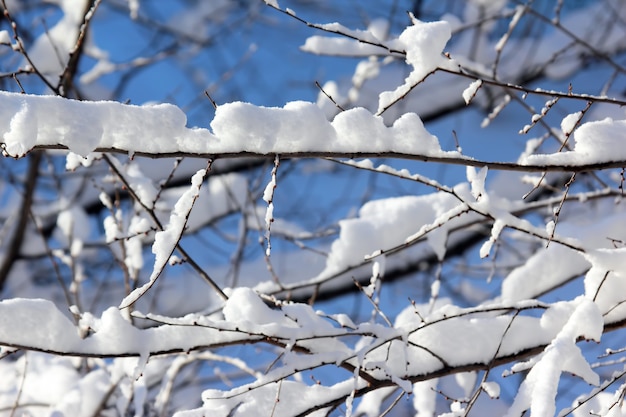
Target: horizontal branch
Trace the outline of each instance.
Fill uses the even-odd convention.
[[[280,152],[280,159],[307,158],[345,158],[349,159],[372,158],[388,158],[447,164],[460,166],[487,167],[491,170],[526,172],[586,172],[600,170],[626,167],[626,160],[607,161],[575,164],[522,164],[514,162],[503,162],[482,160],[456,154],[455,156],[436,156],[412,154],[391,151],[383,152],[354,152],[322,151],[299,151],[294,152]],[[215,160],[229,158],[256,158],[275,159],[275,153],[264,154],[246,151],[236,152],[212,153],[170,152],[157,153],[136,151],[131,153],[133,157],[139,156],[156,159],[183,157]],[[65,145],[37,145],[32,150],[69,150]],[[129,154],[128,150],[113,148],[96,148],[94,152],[108,153]]]

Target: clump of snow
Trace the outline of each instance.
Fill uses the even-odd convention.
[[[481,384],[481,387],[487,394],[491,399],[499,398],[500,394],[500,386],[498,383],[490,381],[488,382],[486,381]]]
[[[72,171],[78,168],[79,166],[90,167],[93,163],[95,161],[102,158],[101,153],[93,152],[84,157],[73,152],[68,152],[66,156],[66,163],[65,167],[67,171]]]
[[[1,30],[0,33],[0,44],[6,44],[10,45],[11,43],[11,39],[9,34],[7,30]]]
[[[341,37],[333,36],[333,37],[317,35],[312,36],[306,39],[305,44],[301,46],[301,50],[314,54],[357,57],[357,56],[368,57],[378,55],[387,50],[399,50],[403,49],[402,43],[397,39],[387,40],[389,26],[389,22],[384,19],[373,19],[366,30],[356,30],[350,29],[338,23],[318,25],[325,30],[346,35]],[[362,40],[366,42],[358,41]]]
[[[73,256],[78,256],[83,247],[84,242],[89,238],[91,227],[90,228],[89,218],[83,209],[79,206],[72,206],[72,207],[59,213],[57,220],[57,231],[60,233],[55,233],[55,236],[64,244],[70,244],[70,254]]]
[[[414,384],[413,389],[413,406],[416,412],[417,412],[416,417],[427,416],[435,416],[437,401],[437,386],[439,381],[438,377],[433,379],[422,381]]]
[[[288,103],[282,108],[261,108],[248,103],[237,102],[225,104],[217,108],[215,117],[211,124],[214,133],[222,144],[230,151],[243,151],[269,153],[280,151],[284,144],[287,148],[302,149],[311,149],[322,140],[333,141],[337,136],[321,111],[312,103],[299,101]]]
[[[380,63],[376,56],[370,56],[369,58],[358,63],[352,77],[352,87],[348,93],[348,97],[351,102],[357,102],[364,84],[367,80],[377,78],[380,73]]]
[[[248,288],[236,288],[228,295],[228,299],[222,310],[225,320],[234,323],[249,322],[252,324],[285,323],[285,315],[279,310],[273,310],[266,305],[255,292]]]
[[[476,95],[478,91],[478,90],[482,85],[482,80],[478,79],[470,84],[463,92],[462,95],[464,100],[467,105],[469,105],[472,100]]]
[[[582,116],[582,112],[579,111],[568,115],[564,117],[561,123],[561,131],[565,134],[570,134],[574,129],[574,128]]]
[[[274,206],[273,202],[274,194],[277,184],[276,175],[279,163],[279,157],[276,155],[274,167],[271,172],[271,178],[266,187],[263,194],[263,199],[267,204],[266,212],[264,217],[265,221],[265,238],[267,243],[266,254],[268,258],[271,254],[271,227],[274,220]]]
[[[583,124],[576,129],[573,134],[575,142],[573,150],[552,154],[529,155],[520,159],[521,164],[565,165],[570,166],[626,160],[626,149],[623,145],[624,137],[623,133],[626,129],[626,120],[615,120],[606,117],[604,120],[589,122]],[[562,130],[570,129],[575,121],[572,114],[563,120]]]
[[[90,69],[84,73],[80,75],[79,79],[81,84],[85,84],[86,85],[95,82],[99,78],[107,74],[114,72],[118,67],[104,58],[102,58]]]
[[[9,155],[22,156],[36,145],[38,137],[37,133],[37,114],[31,114],[29,103],[25,101],[19,107],[10,120],[2,124],[10,128],[3,135],[3,141],[5,146],[5,150]]]
[[[594,300],[604,313],[606,311],[606,318],[607,322],[622,318],[626,312],[626,305],[623,304],[623,284],[626,279],[626,248],[618,248],[616,249],[597,249],[584,254],[584,258],[591,263],[591,267],[587,273],[584,281],[586,297]]]
[[[278,8],[279,8],[279,5],[277,0],[264,0],[265,3],[273,7]]]
[[[99,410],[99,399],[106,395],[106,390],[110,382],[105,372],[99,369],[82,376],[73,362],[73,358],[67,358],[36,352],[26,352],[13,363],[6,361],[0,361],[0,372],[3,376],[0,380],[0,390],[3,395],[2,407],[11,407],[14,403],[6,400],[19,398],[19,404],[46,404],[47,415],[80,416],[97,414]],[[13,409],[23,411],[15,415],[38,415],[31,409],[16,407]]]
[[[351,265],[357,265],[363,262],[365,256],[403,244],[411,236],[436,221],[439,217],[458,205],[459,201],[449,194],[441,192],[422,196],[408,196],[370,201],[361,208],[357,217],[353,219],[346,219],[339,222],[340,230],[338,239],[332,244],[325,270],[321,273],[320,277],[333,274]],[[451,226],[452,222],[446,224],[427,235],[433,234],[433,240],[428,242],[439,256],[445,254],[446,229]]]
[[[140,271],[144,264],[143,247],[144,234],[151,230],[150,222],[145,218],[138,216],[133,216],[128,229],[128,237],[123,241],[126,255],[124,259],[125,264],[133,278]]]
[[[500,219],[496,219],[492,227],[491,234],[490,238],[482,245],[479,252],[481,258],[485,258],[489,256],[492,247],[499,237],[500,234],[506,225],[504,221]]]
[[[346,56],[353,57],[358,56],[367,57],[381,53],[381,47],[361,42],[351,39],[343,37],[331,37],[315,35],[308,38],[307,39],[301,49],[306,52],[322,55]],[[394,44],[391,42],[385,43],[390,47]]]
[[[516,27],[524,13],[525,13],[527,8],[521,5],[516,6],[516,11],[513,17],[509,23],[509,30],[503,34],[494,47],[497,52],[501,52],[504,47],[508,41],[512,33],[514,28]]]
[[[186,115],[177,107],[169,104],[137,106],[113,102],[83,102],[65,99],[55,96],[37,96],[0,92],[0,104],[4,110],[0,113],[0,131],[5,147],[5,153],[18,158],[37,145],[63,145],[81,156],[86,156],[98,147],[116,148],[130,151],[139,150],[150,152],[172,152],[177,150],[177,138],[185,133]],[[196,136],[195,141],[202,140]],[[189,141],[194,140],[188,135]]]
[[[311,404],[323,404],[338,398],[348,397],[354,388],[353,378],[346,380],[330,386],[312,385],[286,379],[279,383],[269,383],[248,392],[209,390],[204,391],[202,395],[204,406],[196,410],[183,411],[176,413],[173,417],[196,417],[200,416],[225,417],[273,416],[294,416],[309,410]],[[331,410],[327,407],[312,413],[305,413],[312,416],[320,416],[325,415]],[[359,390],[366,385],[361,379],[358,385]]]
[[[52,302],[44,300],[12,299],[0,302],[0,341],[7,345],[28,346],[40,347],[44,349],[66,349],[71,350],[75,342],[79,339],[78,333],[72,322],[59,311]],[[44,331],[42,331],[42,323],[45,323]],[[20,323],[19,329],[14,323]],[[40,329],[34,333],[32,329]]]
[[[603,392],[595,392],[594,394],[584,398],[584,402],[580,403],[576,400],[575,405],[572,416],[577,417],[604,416],[607,417],[620,417],[626,415],[626,402],[622,401],[623,395],[623,386],[621,386],[616,388],[615,393]]]
[[[514,269],[505,279],[502,285],[502,296],[504,300],[515,301],[534,298],[548,290],[557,287],[571,278],[585,273],[590,266],[589,258],[577,251],[562,245],[550,244],[548,248],[542,248],[528,258],[524,264]],[[558,228],[561,236],[571,236],[585,242],[585,247],[588,251],[597,249],[610,247],[611,243],[605,238],[608,236],[626,238],[626,214],[618,210],[613,215],[607,215],[604,219],[585,223],[584,220],[560,220]],[[543,279],[528,279],[537,276]]]
[[[554,234],[555,230],[556,224],[554,220],[550,220],[546,225],[546,232],[550,235],[552,236]]]
[[[111,215],[109,215],[104,218],[103,222],[103,226],[105,234],[105,240],[108,244],[112,242],[119,238],[123,237],[122,232],[118,223],[117,218]]]
[[[63,16],[53,27],[43,31],[28,50],[28,54],[29,58],[40,73],[48,76],[51,82],[55,83],[58,81],[58,77],[63,71],[70,56],[70,52],[74,49],[79,34],[79,30],[83,21],[83,12],[88,3],[88,0],[56,0],[52,2],[59,5],[63,12]],[[24,61],[24,65],[28,62]]]
[[[613,160],[622,160],[626,158],[626,150],[623,144],[624,137],[623,134],[626,129],[626,120],[614,120],[609,118],[599,121],[586,123],[580,126],[574,133],[575,142],[574,151],[574,155],[583,157],[587,162]]]
[[[559,332],[557,336],[539,356],[533,359],[534,365],[523,382],[511,407],[506,415],[507,417],[518,416],[530,408],[530,417],[554,415],[556,410],[555,401],[561,373],[566,372],[579,376],[589,383],[595,385],[599,385],[599,377],[591,368],[576,343],[580,336],[600,342],[604,321],[602,315],[596,304],[582,297],[568,304],[575,306],[567,322]]]
[[[427,76],[446,61],[442,54],[444,48],[451,36],[451,29],[449,24],[443,21],[431,22],[422,22],[412,16],[412,26],[407,27],[399,37],[400,42],[406,52],[406,62],[413,67],[413,69],[402,85],[390,92],[384,92],[380,94],[379,99],[378,113],[380,113],[392,104],[408,93],[412,88],[420,82]]]
[[[186,229],[189,233],[197,230],[213,220],[245,206],[248,195],[248,182],[244,175],[234,173],[222,175],[211,175],[203,191],[198,197],[194,205],[194,209],[190,214],[187,222]],[[159,213],[167,213],[168,216],[178,200],[188,190],[188,186],[182,186],[178,187],[169,187],[161,191],[159,199],[155,205],[155,210]],[[165,217],[161,220],[165,223],[169,218]]]
[[[488,169],[487,167],[482,167],[477,173],[475,167],[467,166],[466,169],[466,176],[471,186],[471,192],[473,197],[477,200],[486,195],[485,188],[485,182]]]
[[[382,118],[372,115],[366,109],[358,108],[339,113],[331,124],[337,133],[338,141],[337,147],[342,146],[337,150],[348,151],[361,148],[365,138],[366,146],[378,149],[387,149],[398,152],[407,152],[411,149],[416,152],[433,155],[442,153],[437,138],[426,131],[420,118],[415,113],[407,113],[395,121],[392,127],[385,126]]]
[[[131,18],[133,19],[137,19],[140,5],[139,4],[139,0],[128,0],[128,5],[130,13]]]
[[[154,203],[156,200],[158,192],[150,177],[144,174],[137,163],[131,162],[126,165],[122,165],[116,157],[110,157],[109,159],[111,162],[124,178],[138,198],[140,203],[146,207],[153,208]]]

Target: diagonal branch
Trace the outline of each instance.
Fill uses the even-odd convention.
[[[0,267],[0,292],[1,292],[8,278],[10,272],[15,262],[19,257],[20,250],[23,242],[29,214],[33,203],[33,199],[39,175],[39,167],[42,157],[42,152],[38,151],[32,153],[28,162],[28,169],[25,180],[25,188],[21,206],[17,214],[18,217],[13,228],[13,234],[7,245]]]

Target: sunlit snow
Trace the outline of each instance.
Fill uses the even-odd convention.
[[[417,115],[408,113],[396,121],[391,127],[385,126],[382,119],[361,108],[350,109],[337,115],[332,122],[328,122],[322,111],[313,102],[289,102],[282,108],[268,108],[240,102],[224,104],[218,107],[211,125],[213,133],[206,129],[186,127],[186,116],[178,107],[167,104],[137,106],[111,102],[81,102],[53,96],[37,96],[0,92],[0,103],[4,109],[0,116],[0,132],[3,138],[5,152],[9,155],[20,157],[36,146],[51,146],[62,145],[83,156],[99,148],[117,149],[131,153],[144,152],[149,154],[182,153],[211,155],[215,154],[248,152],[262,155],[299,152],[351,152],[358,148],[360,152],[381,152],[386,151],[433,156],[443,156],[449,154],[442,151],[436,137],[428,133]]]

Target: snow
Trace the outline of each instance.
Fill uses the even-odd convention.
[[[357,56],[367,57],[379,54],[385,50],[380,47],[375,45],[362,43],[358,41],[341,37],[332,38],[324,36],[315,35],[308,38],[302,46],[302,50],[310,53],[323,55],[348,56],[352,57]]]
[[[271,178],[264,191],[262,199],[267,203],[267,206],[264,218],[265,222],[265,239],[267,243],[266,253],[267,258],[271,255],[271,227],[274,220],[274,206],[273,202],[274,194],[277,184],[276,175],[279,163],[278,154],[275,158],[274,166],[271,172]]]
[[[564,134],[570,134],[574,129],[576,125],[582,117],[582,112],[575,112],[564,117],[561,123],[561,129]]]
[[[489,256],[491,249],[493,245],[498,239],[501,232],[506,225],[506,223],[500,219],[496,219],[492,227],[490,239],[484,243],[481,247],[479,253],[481,258],[485,258]]]
[[[83,242],[87,240],[91,232],[90,224],[88,216],[82,208],[77,206],[72,206],[66,210],[62,211],[57,218],[57,227],[67,242],[69,242],[73,240]]]
[[[15,368],[5,361],[0,362],[0,374],[4,375],[0,382],[0,389],[10,397],[18,398],[25,403],[44,404],[56,404],[48,411],[50,415],[92,415],[97,412],[99,400],[108,387],[109,380],[102,370],[93,371],[82,378],[70,358],[55,357],[37,352],[28,352],[14,362]],[[13,402],[1,402],[0,406],[7,410],[11,409]]]
[[[139,1],[140,0],[128,0],[128,5],[130,13],[131,18],[133,19],[137,19],[140,6]]]
[[[178,416],[295,415],[313,405],[348,397],[347,411],[377,417],[395,388],[411,393],[416,415],[434,415],[439,394],[434,391],[446,378],[412,382],[455,367],[490,366],[494,360],[545,345],[543,353],[513,366],[513,372],[529,371],[508,415],[554,415],[559,380],[565,371],[597,386],[599,377],[581,354],[579,339],[600,341],[605,324],[624,318],[623,283],[626,278],[626,249],[610,247],[625,240],[626,216],[618,206],[601,220],[589,218],[589,212],[547,223],[545,230],[511,214],[533,205],[507,201],[502,194],[490,195],[486,187],[487,168],[466,170],[467,182],[451,188],[416,174],[363,161],[351,165],[412,179],[437,188],[438,192],[368,201],[354,218],[339,220],[339,236],[331,245],[326,264],[321,271],[292,257],[288,266],[308,274],[309,283],[323,283],[372,261],[370,295],[384,273],[428,253],[444,260],[451,232],[484,216],[493,220],[491,234],[478,253],[486,258],[505,227],[514,225],[519,235],[556,236],[547,249],[543,246],[504,279],[501,296],[473,308],[460,308],[441,296],[427,305],[410,305],[399,314],[393,326],[354,320],[344,314],[327,314],[304,304],[276,300],[244,287],[224,290],[230,295],[220,312],[176,318],[148,315],[161,326],[141,330],[129,320],[128,312],[112,306],[96,316],[71,306],[77,325],[49,301],[17,299],[0,301],[0,345],[19,348],[86,357],[133,355],[130,359],[116,358],[80,377],[73,359],[56,358],[30,351],[17,359],[15,368],[0,360],[0,390],[16,397],[20,379],[14,369],[38,376],[25,379],[22,401],[56,403],[51,412],[68,415],[96,414],[99,399],[116,385],[141,416],[144,401],[149,401],[147,373],[163,352],[187,352],[177,358],[181,369],[195,352],[240,343],[271,342],[282,349],[265,373],[250,370],[251,379],[236,388],[204,391],[201,409],[183,412]],[[80,102],[49,96],[32,96],[0,92],[0,130],[6,155],[21,157],[37,146],[65,146],[71,151],[66,165],[70,170],[90,165],[100,156],[93,151],[113,149],[129,153],[165,154],[188,153],[207,157],[237,154],[273,155],[277,166],[280,153],[395,152],[421,156],[462,157],[457,152],[445,152],[414,112],[386,120],[361,107],[340,112],[332,119],[314,103],[298,101],[279,107],[262,107],[240,101],[219,106],[209,129],[187,127],[185,114],[174,105],[125,105],[113,102]],[[155,234],[152,250],[156,258],[148,282],[127,296],[119,307],[129,307],[150,289],[166,266],[185,230],[197,230],[216,218],[241,209],[244,219],[265,211],[268,244],[270,222],[277,231],[281,220],[274,221],[275,170],[261,197],[268,205],[248,207],[248,178],[235,173],[211,179],[200,195],[205,169],[194,174],[191,186],[171,188],[160,193],[140,162],[111,157],[112,164],[138,196],[138,203],[157,213],[167,225]],[[434,69],[450,64],[442,54],[451,33],[448,22],[424,23],[415,19],[397,40],[386,40],[389,27],[375,20],[366,31],[354,31],[336,23],[322,27],[406,51],[411,73],[397,89],[380,94],[379,111],[401,98]],[[583,113],[568,114],[560,124],[563,135],[573,132],[574,150],[551,155],[524,155],[520,163],[583,164],[626,159],[622,141],[626,120],[606,119],[576,127]],[[103,220],[106,242],[120,240],[125,264],[134,280],[143,266],[144,234],[157,228],[143,213],[125,217],[104,192],[100,198],[111,214]],[[54,234],[62,245],[72,242],[69,253],[77,258],[92,229],[83,210],[71,208],[59,213]],[[305,48],[317,53],[379,53],[384,49],[352,40],[319,38],[308,39]],[[579,275],[584,275],[585,296],[548,306],[533,299]],[[83,0],[56,0],[67,16],[52,29],[49,42],[59,42],[62,54],[71,46],[72,36],[60,39],[55,32],[75,23]],[[381,75],[384,63],[375,57],[359,63],[351,82],[359,88],[348,92],[349,100],[361,99],[361,85]],[[328,365],[346,366],[347,378],[332,385],[311,385],[300,372]],[[357,373],[361,370],[397,386],[373,391],[352,404],[355,391],[372,386]],[[452,376],[466,398],[476,387],[476,374],[468,372]],[[505,1],[474,0],[469,14],[482,7],[491,14],[505,6]],[[193,302],[174,291],[164,295],[161,308]],[[469,104],[482,84],[478,79],[455,98]],[[32,53],[44,69],[51,62],[50,45]],[[483,382],[480,387],[492,398],[501,395],[498,382]],[[275,291],[276,283],[259,283],[257,274],[249,274],[257,290]],[[464,401],[452,402],[449,415],[463,415]],[[446,289],[438,279],[430,285],[433,298]],[[94,76],[111,67],[101,60],[90,74]],[[534,124],[547,115],[551,103],[531,118]],[[136,15],[139,1],[128,0],[129,10]],[[518,309],[535,308],[532,315],[516,314]],[[444,90],[431,100],[448,101]],[[510,28],[523,14],[518,6]],[[297,226],[284,222],[284,230],[296,231]],[[514,40],[501,38],[497,50]],[[565,69],[548,65],[554,76]],[[330,410],[323,408],[309,415],[326,415]],[[10,41],[8,32],[1,31],[0,40]],[[593,406],[601,410],[610,399]],[[558,242],[581,247],[577,251]],[[277,0],[265,1],[277,9]],[[175,372],[164,379],[174,381]]]
[[[626,402],[622,401],[623,393],[623,386],[617,388],[613,394],[608,392],[599,392],[594,395],[589,397],[586,401],[574,410],[573,415],[575,417],[587,417],[597,415],[597,416],[612,417],[621,417],[626,415]]]
[[[280,311],[270,309],[250,288],[236,288],[229,294],[229,298],[223,309],[224,319],[229,322],[240,322],[246,320],[251,321],[251,324],[263,324],[272,323],[281,324],[287,321],[285,315]]]
[[[626,129],[626,120],[615,120],[606,117],[604,120],[589,122],[583,124],[574,131],[574,150],[551,154],[528,155],[520,160],[521,164],[566,165],[571,166],[607,162],[622,161],[626,160],[626,148],[622,146],[624,129]],[[574,121],[569,115],[564,121],[565,127],[571,129]]]
[[[186,230],[190,232],[196,231],[205,225],[234,211],[246,206],[248,195],[248,182],[244,175],[234,173],[216,176],[210,176],[203,192],[199,194],[194,204],[194,208],[191,212],[187,221]],[[159,200],[155,207],[163,224],[167,222],[168,217],[161,218],[162,213],[168,216],[181,196],[188,190],[189,186],[169,187],[161,192]]]
[[[441,21],[433,22],[422,22],[413,17],[412,20],[413,25],[406,28],[399,37],[399,39],[406,52],[406,61],[413,69],[402,85],[390,92],[382,92],[379,97],[378,114],[382,113],[385,109],[408,93],[411,89],[425,78],[432,72],[440,66],[444,65],[445,59],[442,54],[444,48],[451,36],[451,30],[450,25],[446,22]]]
[[[376,57],[371,56],[366,60],[361,61],[356,67],[352,79],[352,83],[353,87],[349,90],[348,95],[349,99],[353,102],[357,101],[361,90],[365,82],[369,79],[376,78],[380,73],[380,63]],[[337,92],[335,83],[333,90]],[[335,97],[341,97],[336,92]]]
[[[395,391],[395,387],[386,387],[378,390],[375,390],[365,394],[361,399],[355,413],[357,415],[363,415],[369,417],[379,417],[383,409],[383,402]]]
[[[311,404],[322,404],[336,398],[347,397],[353,388],[352,380],[344,381],[328,387],[319,385],[310,386],[300,382],[285,380],[279,384],[275,383],[265,385],[252,392],[234,396],[228,392],[224,393],[216,390],[208,390],[203,393],[204,408],[185,412],[176,413],[174,417],[192,417],[206,415],[217,417],[245,417],[253,415],[271,415],[273,411],[276,416],[298,415],[308,409]],[[327,415],[328,407],[306,415],[317,417]],[[359,389],[363,387],[364,383],[360,383]]]
[[[396,330],[368,324],[337,328],[304,304],[287,304],[279,309],[271,309],[251,289],[239,288],[229,292],[229,298],[223,309],[223,319],[219,320],[195,316],[188,319],[174,319],[158,328],[141,330],[130,324],[116,307],[108,309],[101,316],[84,321],[93,331],[85,340],[79,337],[75,326],[47,300],[15,300],[0,302],[0,320],[20,320],[21,327],[0,325],[1,344],[89,355],[135,354],[145,358],[149,352],[167,351],[170,347],[180,348],[182,339],[187,347],[215,345],[265,336],[287,341],[298,341],[298,345],[309,350],[309,355],[299,356],[290,353],[283,357],[282,365],[251,383],[228,391],[207,390],[203,395],[205,411],[211,410],[213,415],[220,415],[219,410],[228,415],[235,402],[242,404],[235,415],[247,415],[251,407],[272,408],[277,388],[270,382],[301,369],[321,363],[355,363],[354,352],[340,341],[340,334],[368,335],[360,347],[358,363],[375,377],[390,378],[404,385],[402,375],[426,373],[448,366],[471,363],[490,363],[500,340],[505,334],[499,354],[509,355],[540,342],[548,343],[558,334],[553,348],[547,348],[544,362],[538,362],[529,375],[537,368],[538,379],[551,370],[543,370],[540,364],[558,363],[551,357],[557,354],[570,359],[560,365],[564,370],[575,373],[594,383],[594,375],[577,356],[575,342],[578,336],[596,340],[601,336],[603,320],[594,302],[582,299],[556,305],[545,313],[542,318],[501,316],[493,317],[447,305],[445,300],[439,300],[430,315],[427,306],[417,306],[426,322],[419,320],[412,305],[397,317]],[[350,394],[352,388],[366,386],[366,382],[350,378],[330,387],[314,386],[294,382],[290,389],[280,391],[280,404],[288,404],[290,411],[321,401]],[[420,396],[419,410],[426,412],[433,405]],[[412,344],[408,346],[397,337],[405,333]],[[144,363],[140,360],[139,367],[132,371],[136,376]],[[41,322],[46,322],[46,332],[41,332]],[[192,320],[200,326],[190,326]],[[436,352],[436,358],[427,352]],[[178,415],[194,415],[185,412]]]
[[[510,301],[517,301],[534,298],[545,292],[562,284],[568,280],[585,273],[590,266],[588,257],[574,250],[561,245],[551,243],[547,248],[538,251],[527,259],[524,264],[514,269],[505,279],[502,285],[502,299]],[[611,247],[610,241],[605,238],[609,236],[626,236],[626,219],[624,213],[617,209],[614,214],[607,213],[604,219],[591,221],[585,216],[581,219],[561,220],[557,227],[558,235],[584,239],[586,248],[590,250]],[[540,276],[544,278],[540,280],[528,278],[528,277]]]
[[[403,375],[407,372],[424,373],[438,369],[444,365],[427,351],[435,352],[451,366],[466,363],[489,363],[500,339],[510,324],[512,329],[506,334],[499,354],[508,355],[542,341],[548,343],[557,332],[574,341],[577,335],[596,340],[601,332],[603,320],[592,301],[579,301],[574,304],[564,304],[565,313],[555,314],[541,320],[529,317],[516,317],[512,323],[508,316],[486,317],[468,315],[464,310],[447,306],[442,301],[430,316],[425,305],[422,314],[428,319],[425,326],[418,320],[411,305],[398,318],[396,325],[398,331],[362,323],[355,328],[335,327],[305,304],[287,304],[280,310],[271,309],[249,289],[241,288],[232,291],[224,309],[224,320],[217,321],[195,316],[194,321],[208,326],[189,326],[189,320],[171,320],[171,324],[152,329],[139,330],[125,319],[116,307],[105,311],[100,318],[86,321],[94,333],[85,339],[80,338],[75,326],[57,310],[51,302],[42,300],[12,300],[0,302],[0,320],[20,320],[20,328],[6,325],[0,326],[0,341],[5,345],[70,352],[87,355],[109,355],[124,354],[145,355],[149,352],[165,351],[175,346],[179,347],[182,339],[189,348],[249,339],[253,335],[266,335],[286,340],[304,338],[298,343],[311,351],[307,361],[351,361],[352,350],[347,348],[336,336],[342,334],[375,334],[374,345],[363,345],[360,362],[365,369],[370,369],[373,374]],[[278,368],[251,385],[237,388],[232,392],[248,392],[251,387],[260,386],[276,377],[275,373],[290,372],[293,366],[300,367],[305,366],[304,357],[294,358],[295,362],[285,358],[285,369]],[[397,339],[399,332],[408,332],[410,341],[427,349],[407,349]],[[563,366],[588,378],[584,368],[573,367],[576,363],[566,362]],[[41,322],[46,322],[46,332],[41,332]],[[581,317],[597,317],[597,320],[582,320]],[[459,344],[469,347],[460,352],[458,348]],[[525,337],[530,332],[536,336],[532,338]],[[375,370],[384,365],[384,370]],[[383,358],[394,358],[391,362]],[[240,329],[235,332],[226,329]]]
[[[509,24],[509,29],[498,41],[495,45],[494,48],[497,52],[501,52],[504,47],[508,41],[513,30],[517,25],[524,14],[527,8],[521,5],[517,5],[515,13]]]
[[[0,92],[0,102],[4,110],[0,116],[0,121],[3,126],[0,130],[6,147],[5,151],[12,156],[20,156],[36,145],[63,145],[81,156],[86,156],[98,147],[108,147],[133,151],[143,149],[153,152],[176,151],[176,139],[184,129],[187,117],[176,107],[168,104],[140,106],[126,105],[114,102],[82,102],[64,99],[56,96],[37,96]],[[9,131],[2,131],[9,125]],[[75,118],[74,114],[82,114]]]
[[[250,335],[231,331],[239,327],[255,328],[252,324],[262,322],[266,324],[263,328],[271,334],[282,329],[293,335],[293,331],[309,331],[305,329],[300,330],[297,324],[282,313],[271,314],[272,310],[265,306],[260,299],[247,296],[246,301],[253,301],[252,305],[245,310],[249,315],[239,313],[239,317],[229,320],[209,323],[213,327],[189,326],[189,321],[172,321],[172,324],[150,329],[140,329],[132,325],[115,306],[105,310],[100,318],[85,319],[84,325],[88,325],[94,333],[83,339],[79,336],[78,328],[49,301],[38,299],[13,299],[0,302],[0,340],[4,346],[26,347],[29,349],[98,357],[124,355],[144,356],[149,352],[176,350],[248,339]],[[321,329],[329,329],[328,322],[319,316],[318,321]],[[337,349],[338,343],[326,343],[328,349]],[[20,327],[12,325],[13,320],[20,323]],[[236,296],[235,301],[241,301],[242,297]],[[238,309],[243,306],[238,304],[232,308]],[[44,322],[46,331],[41,330]],[[184,338],[184,347],[180,344]]]
[[[7,30],[1,30],[0,33],[0,44],[6,44],[10,45],[11,43],[11,39],[9,34]]]
[[[605,321],[610,322],[624,316],[626,312],[626,306],[623,304],[621,295],[623,290],[623,283],[626,278],[626,248],[608,249],[602,248],[594,250],[584,254],[584,258],[591,263],[591,267],[587,273],[584,281],[586,297],[595,301],[599,307],[606,315]]]
[[[347,56],[351,57],[360,56],[371,58],[389,50],[399,50],[403,49],[403,44],[397,39],[393,39],[387,40],[389,24],[385,19],[373,19],[369,24],[367,30],[355,30],[347,28],[339,23],[335,23],[319,25],[319,27],[332,32],[345,34],[350,37],[331,37],[316,35],[310,36],[301,47],[302,50],[313,54],[326,55]],[[366,41],[361,43],[360,39]]]
[[[341,113],[331,122],[327,121],[323,111],[313,103],[299,101],[288,103],[283,107],[263,107],[241,102],[228,103],[218,107],[211,125],[213,133],[206,129],[186,127],[186,116],[178,107],[166,104],[135,106],[112,102],[81,102],[53,96],[39,96],[0,92],[0,103],[4,109],[0,116],[0,129],[6,154],[16,157],[22,156],[36,146],[63,146],[84,157],[95,150],[104,148],[125,151],[131,154],[142,152],[150,154],[182,153],[213,155],[247,152],[266,155],[296,152],[353,152],[355,148],[367,153],[388,151],[439,156],[456,154],[442,151],[436,137],[428,133],[419,117],[412,113],[405,114],[389,127],[385,126],[383,119],[362,108],[354,108]],[[80,119],[72,116],[81,113]]]
[[[151,226],[148,220],[139,216],[133,216],[128,229],[128,237],[124,238],[125,254],[124,262],[132,278],[136,278],[136,275],[144,265],[143,246],[144,235],[150,231],[151,231]]]
[[[63,11],[63,16],[54,26],[45,31],[43,31],[28,50],[29,57],[39,72],[43,74],[54,84],[58,83],[58,78],[65,68],[71,52],[75,46],[83,19],[83,12],[88,4],[88,0],[53,0],[52,3],[58,4]],[[28,64],[25,60],[24,65]]]
[[[510,417],[520,415],[530,407],[530,417],[554,415],[556,411],[555,401],[561,372],[569,372],[582,378],[587,382],[594,385],[599,385],[599,377],[591,368],[583,356],[576,342],[579,336],[599,341],[604,323],[602,316],[597,306],[590,300],[581,298],[568,305],[571,315],[562,329],[541,355],[536,358],[536,362],[521,385],[517,395],[506,416]],[[555,308],[565,307],[566,306],[557,304]],[[572,312],[571,305],[576,305]]]
[[[140,204],[148,208],[153,208],[158,192],[151,180],[150,177],[144,174],[138,164],[131,162],[124,166],[116,157],[112,156],[109,159],[118,172],[122,174],[124,179],[135,193],[139,200]]]
[[[415,383],[413,387],[413,403],[416,413],[416,417],[426,417],[435,415],[437,393],[436,391],[439,380],[436,378]]]
[[[121,309],[126,308],[134,303],[152,287],[168,262],[170,257],[175,249],[184,231],[189,214],[197,197],[198,197],[200,188],[206,174],[206,170],[202,169],[197,172],[191,179],[191,187],[180,198],[172,211],[168,225],[163,230],[156,233],[152,250],[155,255],[154,267],[149,279],[144,285],[132,291],[120,304]]]
[[[458,205],[458,200],[446,193],[434,193],[429,195],[419,196],[409,196],[371,201],[365,204],[359,211],[358,217],[351,219],[346,219],[339,222],[340,230],[339,237],[332,245],[327,261],[325,270],[318,275],[318,279],[334,274],[351,265],[357,265],[363,262],[365,256],[389,249],[406,242],[408,238],[417,233],[425,227],[434,223],[438,217],[446,213]],[[445,230],[453,226],[453,221],[438,229],[441,239],[428,241],[436,251],[441,254],[440,248],[445,248]]]
[[[477,173],[475,167],[467,166],[466,169],[466,175],[471,187],[471,192],[473,197],[478,201],[482,196],[486,196],[485,187],[485,182],[487,174],[488,168],[483,166]]]
[[[485,391],[490,398],[499,398],[501,389],[499,384],[495,382],[489,381],[488,382],[484,382],[481,384],[481,388]]]
[[[479,89],[482,85],[482,79],[481,81],[480,79],[473,82],[463,91],[462,95],[464,100],[467,105],[469,105],[472,100],[476,95]]]
[[[210,155],[248,152],[262,155],[301,152],[352,152],[355,148],[364,153],[391,152],[440,157],[459,155],[455,152],[442,152],[437,138],[426,131],[420,118],[415,113],[406,113],[396,120],[392,126],[386,126],[381,118],[362,108],[355,108],[339,113],[331,123],[327,121],[323,111],[311,102],[291,102],[282,107],[267,108],[239,102],[229,103],[218,107],[211,125],[213,133],[206,129],[185,127],[186,117],[178,107],[167,104],[137,106],[111,102],[80,102],[52,96],[35,96],[0,92],[0,105],[5,109],[0,116],[0,129],[6,154],[16,157],[22,156],[36,146],[66,146],[73,152],[84,157],[98,148],[117,149],[131,153],[142,152],[151,154],[182,153]],[[621,144],[621,134],[626,127],[626,120],[606,119],[594,122],[587,122],[574,131],[574,150],[546,155],[525,155],[520,160],[520,164],[573,165],[626,160],[626,149]],[[567,117],[565,124],[572,124]]]
[[[556,224],[554,220],[550,220],[546,225],[546,232],[550,235],[552,236],[554,234],[556,226]]]
[[[279,5],[277,0],[264,0],[266,4],[270,5],[271,6],[277,8],[279,8]]]

